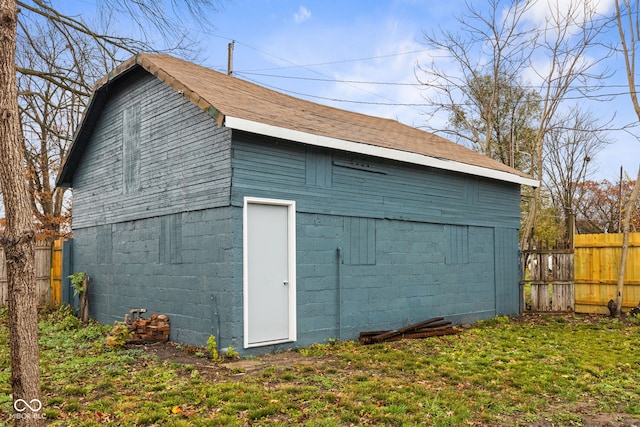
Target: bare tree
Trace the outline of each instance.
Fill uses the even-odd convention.
[[[36,163],[50,163],[51,148],[44,148],[45,160],[27,156],[20,125],[20,109],[16,74],[20,73],[26,89],[22,94],[32,96],[23,100],[23,122],[27,125],[24,139],[33,147],[53,142],[53,146],[66,138],[71,132],[60,130],[60,124],[70,125],[76,119],[55,113],[42,114],[40,107],[45,106],[51,112],[62,106],[77,108],[75,96],[87,100],[92,82],[87,72],[89,64],[103,65],[103,70],[122,55],[145,50],[158,51],[140,39],[116,36],[90,26],[76,18],[63,15],[44,0],[0,0],[0,153],[0,184],[2,188],[6,222],[0,241],[4,247],[7,261],[10,347],[11,351],[11,382],[15,404],[27,403],[38,411],[15,418],[15,424],[21,426],[37,426],[45,424],[41,416],[40,391],[35,274],[34,269],[35,249],[35,228],[32,206],[38,196],[30,196],[28,181]],[[188,15],[183,8],[195,14],[197,20],[206,19],[205,9],[214,9],[216,0],[168,1],[136,1],[114,0],[105,2],[107,8],[114,9],[125,7],[138,14],[132,15],[134,19],[151,23],[166,36],[178,30],[176,40],[187,46],[182,52],[190,50],[180,19]],[[52,46],[37,39],[43,32],[32,32],[35,23],[52,30],[52,40],[62,45],[48,51]],[[30,51],[29,61],[16,68],[17,39],[25,41],[20,47],[29,46],[20,56]],[[47,188],[53,177],[43,175],[34,186],[40,185],[42,193],[53,193],[52,187]],[[87,61],[87,54],[99,52],[98,62]],[[37,148],[29,154],[44,152]],[[46,198],[40,198],[39,203],[47,203]],[[141,28],[153,27],[142,23]],[[40,79],[37,84],[31,77]],[[18,17],[17,5],[21,12]]]
[[[33,213],[38,221],[38,234],[48,239],[64,236],[70,227],[70,212],[65,203],[65,189],[55,187],[55,178],[70,145],[74,132],[90,94],[91,83],[117,66],[111,55],[96,47],[92,38],[84,34],[75,34],[73,47],[69,48],[69,37],[58,31],[54,23],[40,18],[29,22],[27,27],[22,23],[23,30],[28,27],[29,32],[18,32],[17,49],[19,104]],[[53,77],[65,80],[64,86],[58,83]]]
[[[18,86],[23,135],[33,210],[38,222],[38,236],[53,238],[69,230],[70,215],[64,189],[55,188],[55,179],[85,105],[89,100],[94,82],[109,72],[120,62],[135,53],[145,51],[171,50],[182,56],[190,57],[198,53],[198,44],[188,38],[187,26],[179,17],[192,17],[201,24],[207,24],[206,17],[217,0],[194,0],[185,2],[169,0],[151,2],[143,1],[104,0],[100,2],[100,14],[89,24],[76,17],[65,16],[52,7],[51,3],[40,0],[23,0],[16,2],[22,11],[18,22],[17,37]],[[114,12],[123,14],[139,25],[133,26],[139,30],[137,37],[120,35],[114,27]],[[159,41],[164,43],[162,47],[155,46]],[[163,37],[158,40],[158,32]]]
[[[462,71],[441,70],[434,64],[419,69],[428,77],[419,79],[428,87],[435,90],[437,95],[426,99],[435,114],[442,111],[453,114],[462,121],[470,114],[459,115],[460,105],[477,110],[475,117],[481,117],[485,124],[481,128],[467,120],[467,127],[481,152],[491,156],[491,133],[497,116],[496,101],[499,97],[501,81],[507,81],[522,88],[523,92],[534,91],[539,95],[539,110],[534,131],[531,136],[531,168],[527,171],[542,181],[544,145],[549,131],[556,125],[554,121],[569,95],[597,89],[597,83],[607,75],[595,71],[597,65],[606,59],[606,54],[588,56],[590,48],[599,48],[598,38],[605,27],[598,21],[595,9],[587,2],[580,0],[565,2],[549,2],[550,10],[542,26],[534,27],[528,23],[527,14],[535,2],[528,0],[510,2],[505,6],[498,0],[490,0],[487,14],[477,10],[469,1],[467,5],[469,12],[460,18],[461,30],[457,33],[444,32],[440,35],[425,35],[427,44],[455,64]],[[527,207],[520,246],[527,246],[532,237],[543,190],[539,187],[534,190]],[[474,98],[487,100],[474,104],[473,82],[485,75],[490,76],[494,89],[487,92],[488,96]],[[520,78],[526,71],[535,81],[524,84]]]
[[[515,101],[516,106],[524,95],[514,96],[510,93],[520,89],[520,77],[529,60],[536,35],[533,29],[521,28],[525,13],[531,8],[533,1],[515,2],[503,13],[499,0],[490,0],[487,14],[475,8],[472,2],[467,3],[468,12],[457,19],[460,25],[459,32],[424,33],[426,43],[438,56],[443,55],[455,64],[455,71],[439,66],[435,59],[429,66],[418,65],[419,74],[417,78],[426,88],[436,90],[425,97],[427,104],[432,107],[432,116],[442,112],[447,115],[452,126],[446,129],[430,129],[448,135],[458,141],[466,141],[479,152],[492,157],[496,149],[495,132],[497,127],[498,115],[502,108],[513,104],[508,101]],[[510,134],[505,128],[503,135]]]
[[[545,183],[551,195],[553,203],[561,209],[567,232],[571,228],[569,224],[571,214],[576,213],[576,207],[580,204],[584,187],[579,184],[589,178],[591,161],[604,146],[610,143],[598,120],[590,112],[582,110],[580,106],[576,105],[563,114],[559,114],[555,120],[557,124],[547,132],[544,148],[544,161]]]
[[[500,76],[498,82],[494,82],[490,76],[480,76],[467,83],[470,87],[470,105],[455,104],[449,120],[451,127],[444,132],[453,136],[458,140],[467,140],[474,149],[486,150],[484,154],[509,166],[525,171],[531,171],[531,150],[533,137],[535,133],[540,111],[540,98],[537,92],[525,89],[522,85],[515,84]],[[486,140],[480,145],[476,139],[478,135],[482,135]]]
[[[626,205],[636,182],[621,178],[621,182],[597,181],[588,180],[578,184],[577,196],[574,204],[576,211],[576,232],[581,233],[619,233],[622,228],[622,222],[621,215],[624,211],[623,204]],[[634,231],[640,230],[640,202],[636,201],[631,214],[630,229]]]
[[[541,81],[540,91],[543,101],[541,119],[535,139],[535,158],[538,163],[537,171],[542,182],[544,145],[547,133],[554,128],[554,121],[568,95],[576,92],[586,95],[588,90],[598,89],[598,83],[608,75],[604,72],[600,73],[593,72],[597,65],[608,56],[602,54],[598,60],[588,58],[590,48],[599,47],[599,39],[604,27],[595,10],[587,2],[570,1],[566,10],[561,10],[558,2],[547,18],[547,27],[542,29],[543,34],[536,48],[547,54],[549,58],[549,63],[546,68],[534,69]],[[523,247],[531,240],[539,204],[540,186],[534,192],[534,197],[525,223],[521,243]],[[594,82],[594,86],[589,87],[590,82]]]
[[[640,49],[640,0],[616,0],[616,21],[620,37],[620,49],[624,59],[630,98],[638,119],[640,120],[640,103],[635,82],[636,72],[636,55]],[[623,226],[623,239],[616,293],[616,316],[620,317],[622,307],[626,262],[628,254],[631,215],[640,193],[640,166],[639,168],[635,184],[625,207],[625,214]]]

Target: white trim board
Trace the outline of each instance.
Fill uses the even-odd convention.
[[[464,173],[534,187],[539,187],[539,181],[506,172],[450,160],[432,157],[416,153],[350,141],[303,132],[230,116],[225,116],[225,127],[302,143],[321,147],[337,149],[360,154],[373,156],[446,170]]]

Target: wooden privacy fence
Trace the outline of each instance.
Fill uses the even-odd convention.
[[[534,249],[522,250],[521,272],[524,303],[527,309],[538,312],[574,312],[574,252],[569,242],[560,244],[554,248],[539,242]]]
[[[35,264],[36,286],[39,306],[47,306],[60,304],[62,299],[61,291],[62,289],[62,244],[63,240],[56,240],[53,244],[46,242],[38,242],[36,245]],[[4,249],[0,246],[0,307],[6,307],[8,300],[8,287],[6,261],[4,253]]]
[[[622,241],[622,234],[583,234],[574,236],[575,254],[575,312],[610,314],[607,305],[609,300],[615,299],[620,260]],[[630,233],[629,250],[626,264],[623,297],[623,312],[640,303],[640,233]]]

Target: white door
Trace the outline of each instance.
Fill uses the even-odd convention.
[[[245,198],[244,210],[244,323],[245,347],[258,346],[290,341],[295,341],[295,203],[291,201],[283,201],[268,199]]]

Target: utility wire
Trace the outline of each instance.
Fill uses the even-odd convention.
[[[421,83],[391,82],[357,80],[350,80],[330,78],[320,78],[297,76],[262,73],[246,71],[235,72],[243,75],[248,79],[247,75],[285,79],[300,80],[338,83],[363,84],[370,85],[393,86],[407,86],[420,87],[425,85]],[[605,89],[628,88],[627,84],[610,84],[605,85],[598,85],[598,88]],[[593,95],[593,97],[604,97],[611,96],[628,95],[630,92],[620,92],[614,93]],[[540,86],[530,85],[519,85],[519,87],[530,89],[536,89]],[[591,88],[585,87],[578,88],[588,90]],[[570,100],[575,98],[566,98]]]
[[[272,54],[237,40],[238,39],[232,39],[238,44],[254,50],[263,54],[270,56],[286,63],[292,64],[291,66],[266,69],[261,70],[297,68],[304,68],[311,72],[319,75],[326,79],[334,80],[331,76],[310,68],[316,66],[341,63],[361,61],[397,56],[426,51],[426,49],[382,55],[366,58],[327,62],[323,63],[304,65],[297,64],[291,61]],[[378,105],[402,105],[394,100],[350,83],[345,83],[357,90],[361,91],[373,96],[389,101],[388,103],[381,103]],[[331,99],[318,96],[299,94],[298,95],[313,97],[319,99]],[[230,40],[232,40],[226,37],[216,35],[214,36]],[[243,70],[237,71],[233,71],[236,74],[245,72]],[[336,102],[351,102],[346,100],[336,100]],[[253,81],[254,83],[261,84],[260,82]],[[294,93],[296,92],[288,91],[290,93]],[[249,72],[253,70],[245,70]],[[360,103],[354,101],[352,103]]]
[[[241,74],[245,75],[249,75],[267,77],[301,80],[317,81],[326,82],[344,83],[361,84],[377,85],[394,86],[421,86],[421,83],[413,83],[391,82],[368,81],[352,80],[335,79],[331,78],[318,78],[295,76],[277,75],[273,74],[259,73],[247,71],[241,71]]]
[[[286,89],[267,84],[245,77],[246,80],[259,85],[281,92],[305,97],[312,98],[321,99],[329,101],[344,103],[348,103],[370,105],[393,106],[418,107],[423,107],[426,105],[423,103],[409,103],[387,102],[359,101],[349,100],[336,98],[326,97],[315,95],[307,94]]]
[[[424,107],[428,102],[420,104],[410,103],[402,103],[357,86],[364,84],[382,86],[408,86],[419,87],[424,85],[417,83],[383,82],[373,81],[345,80],[337,79],[309,67],[373,60],[423,52],[428,50],[424,49],[360,58],[323,62],[301,65],[237,40],[224,36],[213,34],[213,36],[227,40],[233,40],[238,44],[291,65],[289,66],[242,70],[234,70],[234,74],[254,83],[271,88],[278,91],[295,95],[335,102],[356,104],[411,107],[420,112],[416,107]],[[258,81],[247,76],[258,76],[274,78],[343,83],[368,94],[389,101],[387,102],[358,101],[312,95],[281,88]],[[320,76],[320,78],[282,75],[257,72],[261,71],[283,70],[301,68]],[[600,94],[594,94],[589,98],[596,99],[603,99],[630,95],[629,91]],[[602,89],[626,88],[625,84],[599,85]],[[567,100],[585,99],[584,95],[563,97]],[[522,85],[530,89],[537,89],[535,85]],[[459,105],[473,105],[470,103],[459,103]]]
[[[304,68],[340,64],[354,62],[358,62],[374,60],[400,56],[424,52],[428,51],[428,49],[422,49],[418,50],[403,52],[398,52],[390,54],[368,57],[352,59],[340,60],[316,63],[309,64],[303,65],[295,64],[290,61],[285,61],[294,65],[283,67],[276,67],[255,69],[245,70],[246,72],[251,71],[263,71],[282,70],[294,68]],[[284,59],[278,58],[282,60]]]

